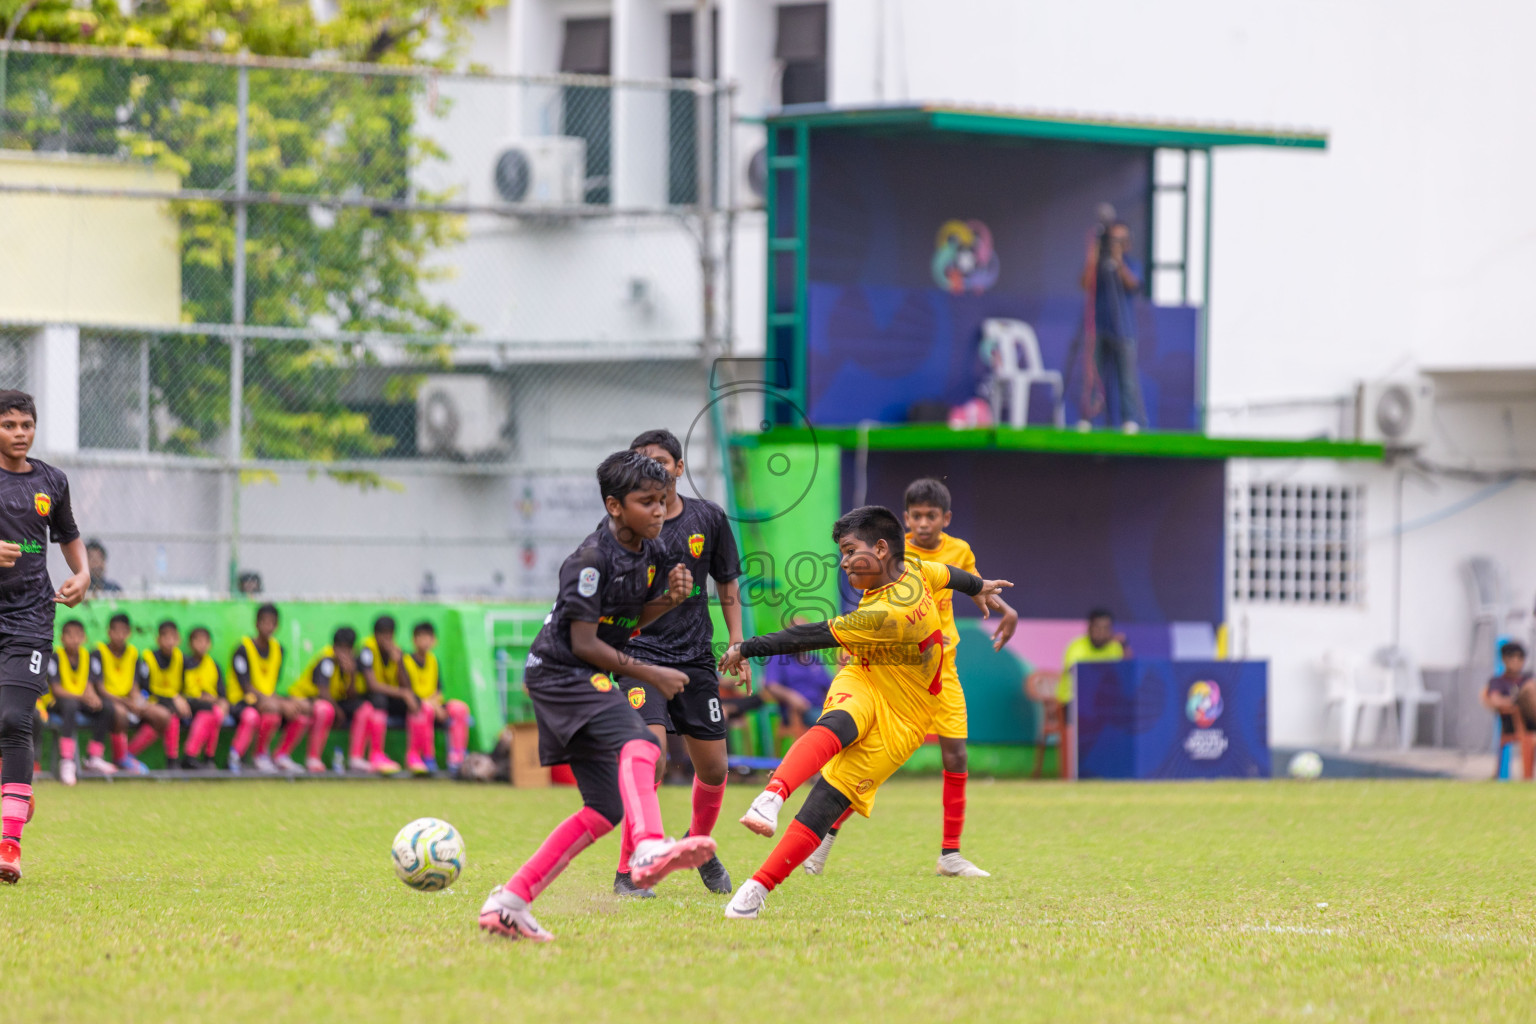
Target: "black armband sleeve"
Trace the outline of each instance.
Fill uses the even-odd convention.
[[[835,648],[839,645],[827,622],[795,625],[774,633],[753,637],[741,643],[741,651],[744,656],[754,658]]]
[[[972,597],[981,593],[984,579],[952,565],[948,565],[950,576],[950,589]]]

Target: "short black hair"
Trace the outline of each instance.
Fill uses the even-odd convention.
[[[100,540],[95,538],[90,538],[85,543],[85,547],[87,551],[94,550],[99,551],[105,557],[107,553],[106,549]]]
[[[349,649],[355,647],[357,639],[356,631],[350,627],[345,626],[336,630],[333,636],[333,648],[344,648]]]
[[[909,509],[915,505],[921,505],[935,507],[946,513],[951,512],[951,494],[946,485],[936,478],[921,478],[909,484],[904,495],[904,508]]]
[[[274,618],[280,618],[279,612],[277,606],[269,602],[261,604],[257,609],[255,617],[258,622],[264,616],[269,614]]]
[[[65,630],[72,628],[76,628],[84,632],[85,628],[82,621],[76,618],[72,618],[67,620],[62,624],[61,633]]]
[[[1523,658],[1527,653],[1523,645],[1515,641],[1506,641],[1500,648],[1500,658],[1502,659],[1513,655],[1517,655]]]
[[[630,492],[647,489],[648,483],[664,488],[672,479],[665,469],[653,459],[633,450],[612,453],[602,461],[597,470],[597,475],[602,499],[612,497],[622,502]]]
[[[109,620],[109,628],[120,623],[125,626],[131,628],[131,622],[127,614],[119,612],[111,616]]]
[[[157,634],[166,632],[167,630],[171,630],[179,632],[179,625],[173,620],[166,619],[159,622],[157,629]]]
[[[899,561],[905,559],[904,532],[903,525],[893,512],[883,506],[865,505],[854,509],[846,513],[835,522],[832,532],[833,543],[840,543],[843,538],[850,535],[872,546],[879,540],[885,540],[894,558]]]
[[[663,449],[672,457],[674,461],[681,462],[683,453],[681,444],[676,436],[669,430],[663,428],[645,431],[636,437],[630,444],[630,450],[637,451],[645,447],[654,445]]]
[[[435,628],[430,621],[421,621],[414,626],[412,632],[413,636],[424,633],[436,636]]]
[[[1107,608],[1101,607],[1095,607],[1088,612],[1087,619],[1089,623],[1099,619],[1107,619],[1113,622],[1114,618],[1113,612]]]
[[[211,633],[205,626],[196,626],[190,630],[188,637],[189,641],[196,638],[200,634],[211,639]]]
[[[15,411],[31,415],[35,423],[37,419],[37,412],[34,400],[30,394],[23,391],[12,389],[0,390],[0,414]]]
[[[396,631],[396,621],[393,616],[385,614],[376,618],[373,624],[373,631],[375,634],[382,633],[393,635]]]

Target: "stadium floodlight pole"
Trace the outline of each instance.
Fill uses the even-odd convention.
[[[235,163],[235,234],[232,267],[231,321],[233,328],[230,337],[230,547],[229,586],[232,595],[239,590],[240,551],[241,464],[243,457],[243,415],[244,339],[242,331],[246,317],[246,251],[247,223],[249,103],[249,68],[242,64],[237,71],[237,129]]]

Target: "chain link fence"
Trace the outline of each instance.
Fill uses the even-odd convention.
[[[711,238],[713,172],[726,160],[699,161],[729,103],[703,83],[458,75],[429,70],[7,44],[0,48],[0,297],[0,385],[32,390],[40,405],[39,455],[70,472],[78,521],[108,552],[108,575],[130,591],[195,596],[248,587],[279,595],[549,597],[560,560],[602,515],[592,471],[601,457],[654,425],[688,436],[691,478],[721,498],[717,437],[708,415],[708,367],[721,317],[706,301],[729,271],[704,240]]]

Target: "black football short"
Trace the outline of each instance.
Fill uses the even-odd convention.
[[[627,740],[646,735],[645,725],[638,712],[627,704],[619,685],[603,673],[571,671],[557,675],[544,675],[528,680],[528,692],[534,706],[539,733],[540,763],[547,766],[594,758],[612,758]]]
[[[689,682],[680,693],[669,700],[650,685],[633,679],[621,680],[629,704],[639,711],[647,725],[662,725],[667,731],[702,740],[723,740],[727,734],[726,716],[720,700],[719,681],[714,665],[693,664],[672,666],[686,672]]]
[[[51,640],[0,635],[0,685],[20,686],[25,687],[40,695],[47,690],[47,670],[52,651]]]
[[[337,708],[337,724],[350,723],[361,709],[366,706],[371,706],[371,702],[366,695],[355,695],[344,698],[340,701],[329,701]]]

